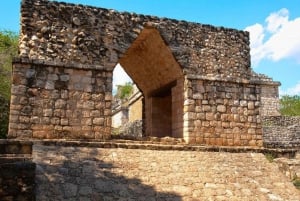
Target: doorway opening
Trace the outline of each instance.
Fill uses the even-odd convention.
[[[143,95],[142,108],[140,111],[143,122],[143,136],[148,136],[163,137],[168,136],[178,138],[182,138],[183,136],[183,82],[183,74],[181,68],[175,59],[170,49],[166,44],[156,28],[149,27],[145,27],[140,33],[139,35],[118,61],[136,85]],[[128,113],[131,112],[129,107]]]

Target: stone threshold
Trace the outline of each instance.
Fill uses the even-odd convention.
[[[220,146],[200,145],[186,144],[183,143],[179,144],[165,143],[163,144],[159,142],[142,141],[124,140],[108,140],[98,141],[76,140],[32,140],[34,145],[53,146],[76,147],[99,148],[111,148],[134,149],[154,150],[163,151],[187,151],[210,152],[218,152],[241,153],[254,153],[271,154],[274,158],[283,157],[290,158],[294,158],[299,149],[286,149],[274,148],[256,147],[242,146],[238,147]]]
[[[134,149],[154,150],[167,151],[187,151],[210,152],[218,152],[241,153],[254,153],[271,154],[274,158],[283,157],[290,158],[294,158],[297,152],[299,152],[300,150],[295,148],[274,148],[262,147],[240,146],[231,147],[229,146],[222,146],[202,145],[188,144],[183,142],[171,141],[143,141],[118,139],[108,140],[84,140],[50,139],[39,140],[37,139],[7,139],[3,140],[0,140],[0,147],[7,146],[15,145],[24,146],[40,145],[47,146],[54,146],[77,147],[100,148],[111,148]],[[17,152],[18,157],[22,154],[27,155],[29,150],[25,152],[18,150]],[[12,155],[12,153],[7,153],[8,155]],[[2,156],[6,155],[2,152]]]

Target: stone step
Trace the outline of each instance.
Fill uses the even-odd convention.
[[[32,144],[34,144],[30,141],[14,140],[0,140],[0,155],[5,154],[32,154]]]
[[[8,164],[20,162],[25,162],[32,161],[32,160],[31,156],[26,155],[28,156],[21,155],[23,156],[12,156],[4,155],[0,155],[0,166],[4,164]]]

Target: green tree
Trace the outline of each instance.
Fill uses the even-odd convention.
[[[121,98],[119,99],[124,100],[130,96],[133,92],[133,83],[129,82],[128,82],[123,85],[117,85],[117,89],[116,98]]]
[[[300,96],[296,95],[292,96],[285,95],[287,96],[283,96],[280,100],[280,110],[282,115],[293,116],[300,116]]]
[[[12,59],[17,55],[18,49],[18,36],[15,32],[9,31],[0,31],[0,95],[2,95],[5,99],[9,100],[10,98],[10,91],[11,79]]]
[[[7,134],[8,129],[9,113],[9,103],[10,95],[11,77],[12,61],[13,57],[17,55],[18,49],[18,36],[15,32],[7,31],[1,31],[0,29],[0,138],[5,138]]]
[[[6,138],[6,137],[8,130],[9,114],[9,102],[5,98],[0,95],[0,139],[2,138]]]

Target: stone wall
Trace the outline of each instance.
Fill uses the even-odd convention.
[[[123,67],[144,95],[144,103],[143,112],[145,136],[172,137],[183,138],[189,143],[224,145],[244,145],[261,146],[261,129],[259,108],[261,104],[261,83],[253,81],[253,77],[258,77],[251,71],[250,62],[249,33],[233,29],[156,17],[117,12],[113,10],[42,0],[23,0],[21,12],[21,35],[19,48],[20,58],[14,64],[10,123],[9,138],[76,138],[101,139],[110,137],[111,127],[111,73],[118,62]]]
[[[41,0],[37,1],[33,0],[23,0],[21,15],[21,27],[20,56],[35,59],[58,61],[66,63],[75,62],[82,64],[100,65],[107,67],[114,67],[125,52],[129,48],[145,27],[152,27],[158,30],[166,44],[168,45],[180,66],[190,73],[213,77],[235,77],[235,80],[248,79],[250,75],[249,34],[245,32],[227,28],[175,20],[171,19],[127,13],[121,13],[111,10],[100,8]],[[138,54],[134,57],[138,60]],[[124,68],[128,68],[121,64]]]
[[[300,193],[284,175],[280,173],[276,164],[268,162],[263,153],[271,153],[275,156],[287,155],[294,156],[297,150],[285,150],[243,147],[239,148],[234,147],[197,146],[184,144],[181,142],[169,141],[166,137],[165,141],[146,142],[128,141],[121,140],[104,142],[70,141],[61,140],[57,141],[47,140],[30,142],[14,140],[0,140],[0,200],[6,201],[17,200],[31,201],[36,200],[91,200],[91,201],[120,199],[137,200],[180,200],[184,201],[193,200],[275,200],[297,200]],[[249,199],[249,195],[255,195],[254,199]]]
[[[268,162],[263,154],[250,152],[245,154],[246,149],[232,150],[236,153],[221,152],[191,151],[193,147],[170,145],[158,145],[127,143],[89,143],[71,142],[43,142],[34,144],[33,151],[34,162],[37,164],[36,177],[37,188],[36,193],[36,200],[96,200],[166,200],[179,201],[202,200],[291,200],[298,200],[300,193],[293,185],[278,169],[277,164]]]
[[[112,116],[112,127],[114,128],[118,128],[124,124],[128,122],[128,108],[124,107],[120,105],[119,106],[119,107],[114,110],[113,109]]]
[[[264,145],[265,147],[286,148],[300,148],[300,117],[298,116],[293,116],[295,117],[289,116],[271,116],[269,117],[264,117],[263,120],[263,139]]]
[[[138,92],[134,94],[132,98],[130,98],[128,108],[128,113],[129,111],[128,118],[129,118],[128,120],[129,122],[133,122],[138,120],[142,120],[143,118],[142,113],[143,115],[143,97],[141,93],[142,92]]]
[[[10,138],[18,137],[23,138],[57,138],[71,138],[102,139],[110,137],[111,115],[111,99],[112,101],[111,88],[112,72],[101,69],[70,66],[50,65],[46,63],[42,63],[32,60],[25,62],[25,60],[16,60],[13,67],[14,72],[13,77],[10,118],[9,133]]]
[[[280,112],[279,91],[279,86],[282,84],[279,82],[273,81],[273,79],[265,75],[252,72],[251,82],[254,84],[260,85],[261,87],[261,92],[260,97],[261,101],[260,108],[260,112],[261,116],[280,116]]]
[[[278,116],[282,115],[280,113],[279,107],[280,109],[280,104],[278,90],[278,86],[276,86],[264,85],[263,87],[262,85],[261,106],[261,115],[264,116]]]
[[[197,80],[193,80],[192,82],[188,83],[190,95],[190,100],[184,102],[185,119],[188,123],[188,129],[192,131],[191,140],[197,143],[224,145],[252,145],[262,146],[261,127],[261,122],[259,113],[260,97],[260,87],[255,85],[230,82],[209,81]]]
[[[132,139],[142,139],[143,135],[143,121],[141,120],[137,120],[129,122],[128,122],[124,124],[118,129],[118,134],[117,132],[119,138]],[[112,137],[114,137],[113,135]]]

